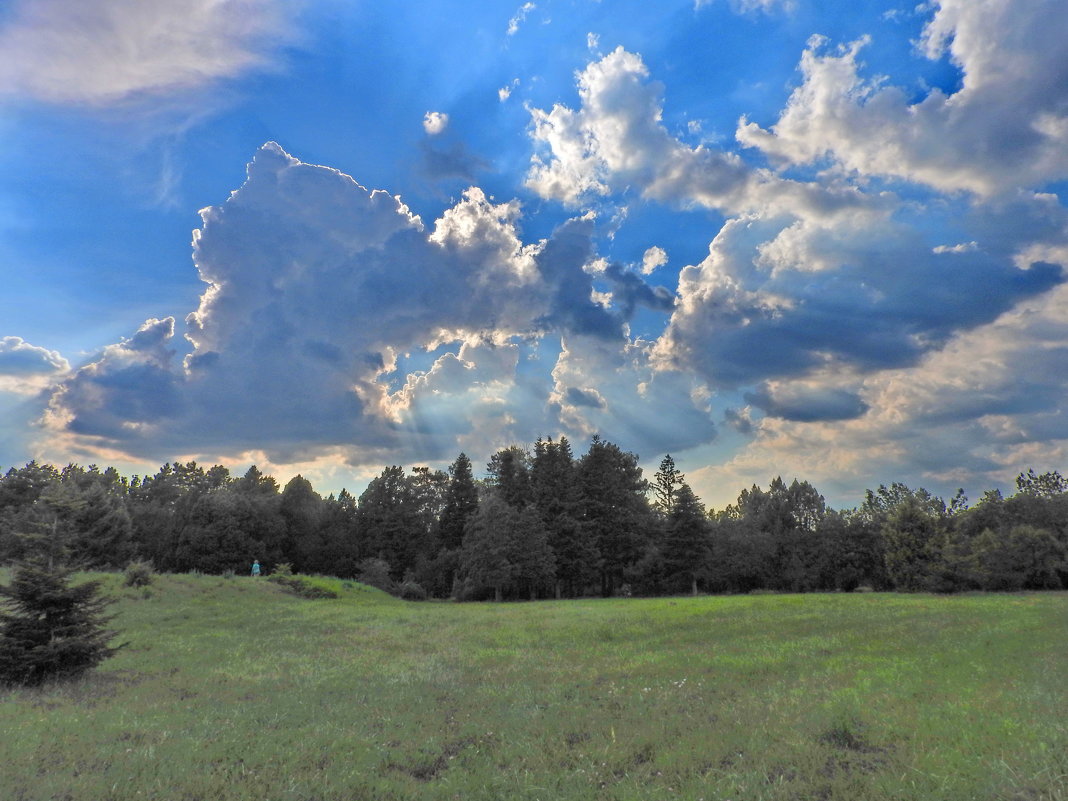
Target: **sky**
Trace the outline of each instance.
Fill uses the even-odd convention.
[[[668,452],[706,504],[722,509],[743,488],[779,477],[811,481],[834,507],[859,505],[866,489],[897,481],[945,495],[1012,489],[1018,472],[1068,469],[1068,48],[1063,0],[662,0],[374,3],[361,0],[14,0],[0,8],[0,468],[30,461],[110,465],[141,475],[177,459],[307,477],[320,491],[359,490],[387,464],[447,466],[463,450],[480,466],[498,448],[566,435],[579,455],[595,433],[638,455],[649,476]]]

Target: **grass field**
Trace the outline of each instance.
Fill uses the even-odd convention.
[[[1068,593],[947,597],[883,594],[720,597],[495,604],[406,604],[355,583],[328,582],[342,594],[338,600],[303,600],[262,579],[162,575],[147,591],[122,588],[118,575],[107,577],[128,647],[88,677],[70,685],[0,692],[0,796],[4,801],[146,799],[167,800],[556,799],[876,799],[1028,801],[1068,799]]]

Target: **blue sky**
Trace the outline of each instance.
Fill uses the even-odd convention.
[[[500,447],[566,434],[580,453],[595,432],[639,454],[650,473],[669,451],[705,502],[722,507],[743,487],[779,476],[811,480],[836,506],[858,504],[865,488],[896,480],[947,494],[1007,487],[1022,469],[1064,469],[1068,460],[1068,287],[1068,184],[1068,21],[1058,0],[937,0],[927,3],[742,0],[363,3],[338,0],[15,0],[0,16],[0,467],[31,460],[110,464],[141,474],[177,458],[308,476],[319,490],[358,490],[386,464],[446,466],[462,449],[479,463]]]

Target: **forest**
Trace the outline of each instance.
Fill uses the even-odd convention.
[[[461,452],[446,472],[425,467],[383,469],[358,498],[346,491],[322,497],[300,474],[282,486],[253,466],[239,478],[220,465],[206,468],[193,462],[164,464],[155,475],[125,477],[112,467],[28,463],[0,477],[0,565],[19,560],[30,537],[44,535],[60,542],[80,568],[114,570],[141,561],[162,572],[246,574],[256,558],[268,573],[279,570],[356,579],[409,599],[488,600],[747,592],[908,591],[958,592],[1068,589],[1068,482],[1057,471],[1020,473],[1010,497],[991,489],[972,505],[960,490],[950,501],[898,482],[868,490],[856,508],[836,510],[807,481],[773,479],[766,489],[753,485],[724,510],[706,509],[668,455],[650,480],[644,477],[636,455],[595,436],[582,456],[575,456],[567,439],[540,439],[531,447],[511,446],[491,455],[482,478],[476,478],[470,458]]]

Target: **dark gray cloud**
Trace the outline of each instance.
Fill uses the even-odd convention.
[[[777,393],[766,384],[762,384],[757,390],[744,395],[745,400],[769,416],[803,422],[830,421],[852,419],[863,415],[869,407],[856,392],[838,388],[817,386],[809,388],[791,386],[784,392]]]
[[[603,275],[611,283],[614,304],[618,307],[621,315],[625,320],[631,319],[638,306],[643,306],[652,310],[670,313],[674,307],[674,293],[662,286],[651,286],[638,274],[617,263],[610,263],[605,269]]]
[[[679,286],[681,299],[660,347],[678,363],[691,366],[718,387],[741,387],[769,379],[801,376],[831,362],[869,372],[917,364],[924,355],[943,346],[957,333],[991,322],[1024,299],[1044,294],[1065,280],[1061,267],[1038,262],[1025,271],[986,252],[937,253],[914,232],[889,222],[862,230],[840,226],[831,240],[784,225],[780,219],[759,223],[747,220],[729,222],[713,242],[708,260],[684,272]],[[832,263],[833,269],[811,269],[815,263]]]
[[[446,147],[436,147],[432,141],[424,140],[421,144],[423,163],[422,168],[425,175],[433,180],[452,179],[459,179],[470,182],[475,180],[478,175],[486,171],[490,165],[486,160],[470,152],[463,143],[455,142]]]

